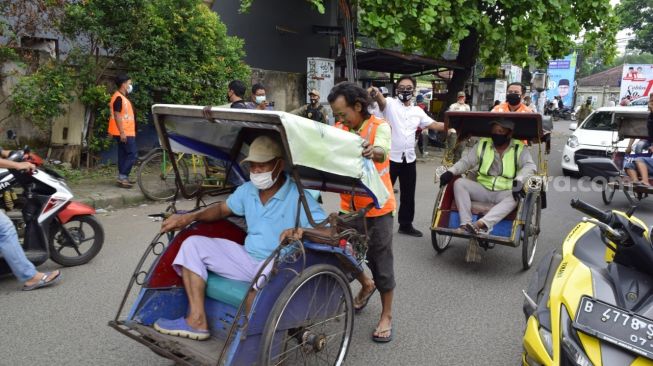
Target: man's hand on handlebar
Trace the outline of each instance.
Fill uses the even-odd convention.
[[[29,162],[18,162],[14,164],[16,164],[16,168],[15,169],[23,171],[32,172],[36,170],[36,166],[33,164]]]
[[[281,233],[280,240],[282,243],[287,240],[290,241],[297,241],[302,239],[303,235],[303,229],[301,228],[291,228],[285,230]]]
[[[190,215],[181,215],[175,214],[168,218],[162,223],[160,232],[163,233],[180,230],[188,225],[193,221]]]

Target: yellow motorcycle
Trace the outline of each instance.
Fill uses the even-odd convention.
[[[524,311],[527,323],[523,339],[522,365],[535,366],[541,365],[586,366],[632,366],[653,365],[653,250],[651,235],[643,222],[632,215],[634,208],[625,213],[617,211],[603,211],[577,199],[571,201],[571,206],[587,215],[568,235],[563,243],[561,251],[553,251],[541,261],[525,293]]]

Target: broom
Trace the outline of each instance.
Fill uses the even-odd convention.
[[[480,254],[481,249],[479,244],[476,238],[472,237],[469,241],[467,248],[465,257],[465,261],[468,263],[480,263],[481,261],[481,252]]]

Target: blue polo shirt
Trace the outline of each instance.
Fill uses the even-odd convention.
[[[299,194],[296,184],[286,174],[286,181],[273,197],[263,206],[259,196],[259,191],[251,182],[247,182],[240,186],[226,201],[228,206],[233,213],[240,216],[244,216],[247,223],[247,235],[245,241],[245,248],[252,257],[259,261],[266,259],[278,245],[280,236],[284,230],[295,227],[295,219],[299,202]],[[317,201],[309,194],[305,194],[314,221],[318,223],[326,218],[326,215]],[[302,206],[300,218],[300,227],[311,227]]]

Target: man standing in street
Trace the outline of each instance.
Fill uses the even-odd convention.
[[[418,128],[426,128],[437,131],[444,131],[444,124],[433,120],[420,108],[411,104],[416,87],[416,80],[411,75],[402,75],[396,84],[397,98],[385,98],[376,87],[368,89],[371,95],[377,102],[386,119],[392,128],[392,133],[390,157],[390,173],[393,186],[398,177],[400,184],[400,204],[398,216],[399,226],[399,233],[422,238],[422,233],[413,227],[412,223],[414,218],[415,202],[416,173],[415,135]]]
[[[309,93],[310,103],[305,105],[290,112],[292,114],[298,115],[312,120],[326,124],[328,123],[327,116],[328,118],[328,113],[324,107],[320,103],[320,92],[316,89],[312,89]]]
[[[246,88],[245,84],[239,80],[234,80],[229,83],[228,87],[227,98],[229,103],[231,103],[230,108],[241,109],[250,109],[247,104],[243,99],[245,94]]]
[[[135,138],[136,134],[135,114],[131,103],[126,96],[133,91],[132,80],[126,74],[121,74],[116,77],[115,82],[117,89],[111,98],[109,106],[110,108],[110,116],[108,129],[108,133],[114,137],[118,147],[118,170],[117,185],[122,188],[130,188],[134,185],[129,180],[129,175],[136,160],[137,151]]]
[[[452,104],[449,108],[449,111],[470,112],[470,107],[469,105],[465,103],[466,99],[466,95],[465,95],[464,91],[459,91],[457,94],[457,102]]]
[[[392,340],[392,304],[395,285],[392,244],[393,215],[396,205],[389,173],[388,151],[390,147],[391,128],[385,121],[370,114],[369,109],[372,102],[367,92],[356,84],[349,82],[338,83],[331,91],[328,99],[337,122],[335,127],[355,133],[364,139],[362,155],[372,160],[390,196],[383,207],[370,209],[363,218],[358,218],[352,223],[360,231],[367,226],[369,238],[367,256],[367,263],[372,273],[373,279],[368,278],[363,270],[356,279],[361,283],[361,289],[354,300],[354,309],[359,312],[364,308],[375,291],[379,289],[382,305],[382,313],[377,326],[372,335],[373,341],[384,343]],[[342,193],[340,206],[341,212],[349,212],[366,207],[374,201],[368,196],[351,195]]]
[[[269,103],[266,98],[266,91],[263,85],[259,83],[257,83],[252,86],[251,93],[251,97],[252,101],[248,103],[248,109],[269,110],[273,110],[272,106]]]
[[[524,85],[518,82],[513,82],[508,85],[506,97],[506,101],[495,106],[492,110],[492,112],[525,112],[532,113],[532,110],[522,103],[522,97],[524,96],[526,89]]]
[[[579,123],[583,122],[592,111],[592,99],[588,97],[587,101],[580,108],[577,115],[577,119],[578,123]]]

